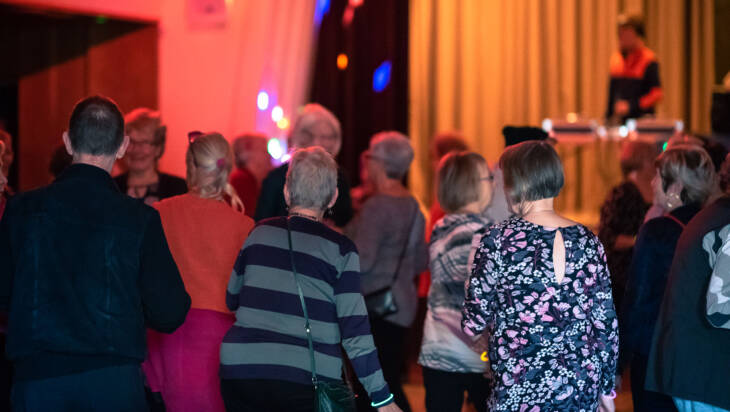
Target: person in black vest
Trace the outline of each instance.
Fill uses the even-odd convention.
[[[13,410],[19,412],[50,411],[143,411],[147,410],[140,366],[145,356],[145,326],[168,334],[183,324],[191,303],[167,244],[159,214],[152,208],[119,192],[109,173],[116,159],[122,157],[129,144],[129,137],[125,136],[123,118],[116,104],[107,98],[96,96],[81,101],[75,106],[63,141],[74,162],[50,186],[17,195],[8,202],[0,227],[0,261],[4,265],[0,277],[0,310],[10,307],[6,354],[14,364]]]
[[[624,122],[630,118],[637,118],[655,113],[655,107],[661,100],[663,96],[659,74],[659,65],[654,52],[645,47],[643,39],[645,35],[644,23],[640,16],[623,16],[619,18],[618,29],[619,44],[620,50],[614,53],[610,59],[610,79],[606,117],[608,121],[615,124]]]
[[[718,412],[730,410],[730,331],[712,327],[705,312],[707,287],[712,273],[714,260],[722,243],[722,236],[730,231],[730,196],[725,195],[701,211],[689,222],[679,239],[670,271],[662,304],[654,331],[647,369],[645,389],[672,396],[679,412],[700,411]]]

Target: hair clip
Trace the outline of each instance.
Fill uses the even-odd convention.
[[[197,131],[192,131],[188,133],[188,136],[189,144],[192,144],[196,139],[204,134],[203,132],[199,131],[195,130]]]
[[[216,163],[216,164],[219,169],[223,169],[226,163],[226,162],[225,158],[219,158]]]

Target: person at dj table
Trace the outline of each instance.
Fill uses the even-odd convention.
[[[610,80],[606,118],[610,123],[621,124],[630,118],[638,118],[655,113],[655,107],[661,100],[663,96],[659,74],[659,66],[655,53],[644,45],[645,29],[641,17],[635,16],[619,17],[618,30],[619,44],[620,50],[611,55],[610,64]]]

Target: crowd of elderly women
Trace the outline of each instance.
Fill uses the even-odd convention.
[[[427,411],[461,411],[466,398],[477,411],[612,411],[622,367],[630,365],[633,400],[636,411],[730,411],[730,341],[728,300],[730,279],[714,263],[730,261],[730,198],[722,196],[713,159],[701,145],[678,142],[661,154],[652,143],[628,142],[621,164],[626,180],[612,191],[602,211],[600,238],[585,226],[559,215],[553,205],[564,184],[563,167],[550,139],[535,129],[505,129],[506,147],[496,168],[461,144],[435,158],[437,219],[428,226],[420,205],[403,183],[415,155],[407,135],[389,131],[375,134],[362,158],[368,194],[358,193],[357,215],[353,211],[348,180],[334,161],[343,142],[337,117],[318,104],[306,105],[291,130],[292,160],[256,180],[221,134],[196,132],[189,135],[185,180],[160,172],[156,164],[164,150],[166,130],[157,112],[137,108],[125,118],[129,147],[117,184],[122,191],[158,210],[170,250],[193,304],[183,325],[171,334],[147,332],[148,357],[143,366],[151,409],[178,411],[310,411],[315,407],[315,386],[346,381],[355,394],[350,410],[411,411],[401,383],[407,357],[405,342],[418,314],[417,275],[430,269],[431,282],[418,361],[422,368]],[[229,183],[236,168],[254,181],[256,205]],[[659,212],[643,221],[652,204]],[[0,172],[0,192],[7,182]]]

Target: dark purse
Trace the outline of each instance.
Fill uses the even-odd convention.
[[[306,304],[296,269],[293,252],[291,230],[289,224],[289,220],[287,217],[287,231],[289,248],[292,270],[296,284],[305,320],[305,329],[307,337],[311,368],[312,372],[312,380],[315,390],[315,399],[314,412],[355,412],[355,396],[347,385],[341,382],[321,382],[317,379],[315,359],[310,323]]]
[[[389,285],[376,291],[370,293],[364,296],[365,304],[370,318],[379,319],[395,313],[399,310],[393,294],[392,289],[400,270],[401,264],[404,258],[411,240],[413,229],[418,211],[418,204],[416,206],[411,223],[409,234],[406,240],[399,259],[392,279]]]

